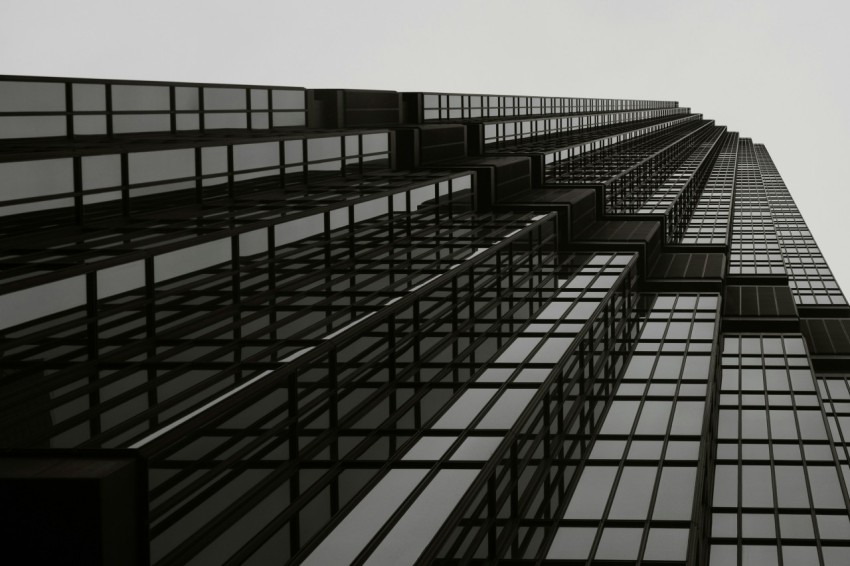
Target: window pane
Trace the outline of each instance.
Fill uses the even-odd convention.
[[[586,466],[570,502],[564,517],[566,519],[600,519],[607,501],[617,471],[616,467]]]
[[[654,520],[690,520],[692,513],[692,505],[695,486],[696,468],[690,467],[665,467],[662,473],[653,515]],[[723,483],[727,482],[729,478],[724,477],[719,480]],[[718,499],[715,495],[715,505],[718,505]],[[733,498],[737,490],[735,488],[732,494]],[[732,468],[728,466],[718,466],[724,468]],[[737,505],[735,500],[731,505]],[[718,485],[717,478],[714,486]]]
[[[773,507],[773,499],[771,475],[769,466],[755,465],[744,465],[742,472],[742,500],[744,506],[759,507]]]
[[[656,474],[656,469],[648,467],[625,467],[621,476],[613,502],[609,517],[613,519],[646,519]]]

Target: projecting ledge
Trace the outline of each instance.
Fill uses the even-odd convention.
[[[838,371],[845,372],[850,371],[850,318],[803,318],[801,322],[801,329],[806,341],[810,356],[817,371]]]
[[[661,238],[660,224],[656,221],[638,221],[634,220],[622,221],[603,220],[595,222],[584,230],[577,240],[571,241],[568,247],[568,251],[617,252],[632,252],[640,254],[640,260],[638,264],[639,272],[642,276],[646,275],[657,260],[662,245]]]
[[[722,333],[799,333],[801,330],[800,320],[796,317],[745,317],[725,316],[722,318],[721,329]]]
[[[7,564],[70,564],[103,565],[109,564],[136,565],[148,564],[147,517],[147,475],[145,462],[132,451],[121,450],[84,451],[83,450],[13,450],[0,453],[0,543],[4,560]]]

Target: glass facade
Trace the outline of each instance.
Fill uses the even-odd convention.
[[[578,564],[840,565],[850,544],[850,309],[766,149],[675,102],[442,93],[414,93],[0,76],[0,449],[0,487],[43,475],[49,459],[54,480],[81,474],[103,486],[120,484],[118,468],[85,466],[86,458],[131,458],[139,476],[116,492],[137,496],[140,510],[103,510],[102,548],[128,549],[122,527],[139,539],[125,564]],[[66,508],[73,489],[54,489],[43,505],[16,510],[22,529]],[[74,525],[56,523],[39,536],[67,540]],[[53,556],[31,546],[19,551],[34,564]]]

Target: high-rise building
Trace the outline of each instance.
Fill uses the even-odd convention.
[[[850,551],[850,309],[765,148],[671,101],[394,92],[0,76],[0,448],[0,552],[38,563],[131,564],[574,564],[847,565]]]

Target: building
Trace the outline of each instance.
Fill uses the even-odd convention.
[[[674,102],[368,91],[0,76],[0,237],[4,246],[0,279],[0,477],[3,548],[34,563],[271,564],[579,564],[844,565],[849,548],[850,309],[765,148]]]

